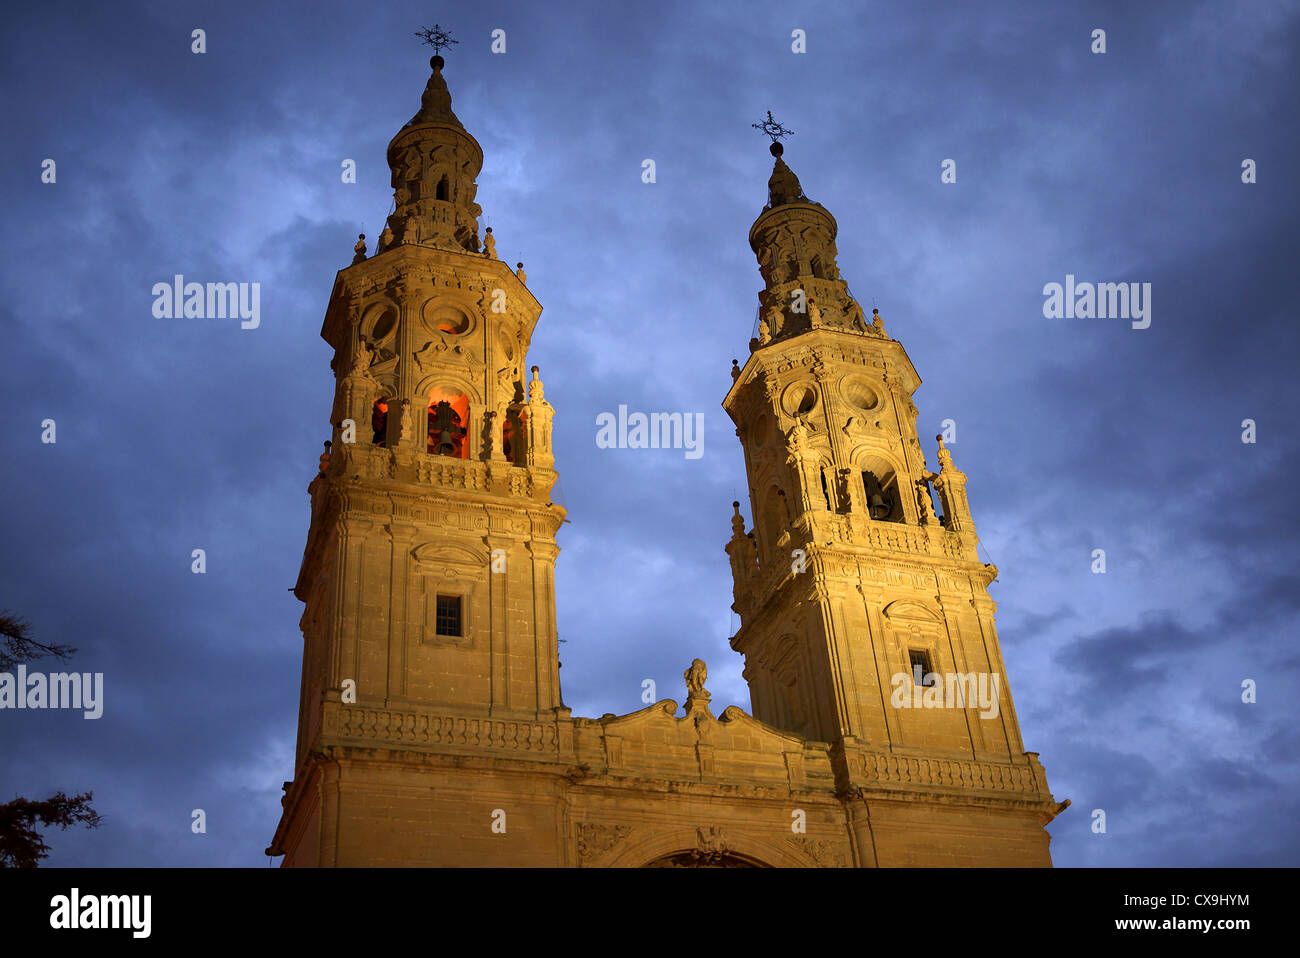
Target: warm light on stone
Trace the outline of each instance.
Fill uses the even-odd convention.
[[[735,365],[723,406],[737,425],[752,497],[753,530],[735,504],[728,553],[741,625],[731,644],[743,657],[754,711],[710,711],[706,664],[697,658],[683,673],[684,707],[665,699],[623,717],[575,718],[561,702],[554,588],[555,538],[566,512],[549,498],[557,477],[551,446],[553,410],[526,355],[542,308],[489,242],[481,245],[475,191],[483,152],[455,115],[438,56],[420,110],[388,146],[395,206],[371,258],[358,240],[354,262],[337,276],[321,334],[336,352],[332,442],[310,487],[311,523],[297,587],[305,645],[295,770],[270,850],[289,866],[1049,866],[1047,823],[1059,812],[1035,753],[1024,751],[994,625],[993,567],[980,562],[963,475],[940,440],[937,473],[929,471],[916,429],[918,374],[877,313],[867,317],[838,273],[835,218],[807,196],[778,148],[766,206],[749,233],[764,283],[749,359]],[[919,662],[940,676],[973,676],[992,699],[952,701],[957,680],[894,691]],[[344,442],[344,421],[375,425]]]

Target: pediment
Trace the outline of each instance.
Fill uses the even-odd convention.
[[[886,618],[892,620],[907,620],[933,623],[942,622],[942,617],[937,611],[922,603],[912,600],[902,599],[891,603],[882,610],[882,615]]]
[[[487,552],[466,546],[432,542],[416,547],[411,553],[419,572],[426,574],[438,573],[448,578],[477,578],[488,573],[490,558]]]
[[[721,746],[733,734],[754,736],[769,743],[772,751],[788,751],[792,745],[801,747],[806,741],[803,737],[770,726],[756,719],[737,706],[729,706],[716,718],[706,709],[678,716],[679,703],[671,699],[663,699],[643,709],[622,716],[606,715],[597,720],[603,727],[606,735],[616,735],[625,739],[638,737],[650,727],[657,726],[666,731],[677,731],[691,739],[707,740]]]

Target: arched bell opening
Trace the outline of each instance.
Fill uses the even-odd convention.
[[[904,516],[898,491],[896,477],[890,472],[879,473],[867,468],[861,474],[867,511],[870,518],[876,521],[903,522]]]
[[[430,392],[428,409],[426,453],[464,459],[469,457],[469,403],[468,396],[457,390],[445,387],[434,387]]]
[[[507,410],[503,425],[502,444],[502,449],[505,459],[513,464],[523,464],[523,456],[525,436],[525,414],[517,408],[511,408]]]
[[[387,434],[387,424],[390,400],[387,396],[375,400],[372,406],[372,413],[371,426],[373,435],[372,444],[381,447],[386,446]]]
[[[760,515],[759,524],[762,530],[762,541],[764,547],[769,553],[776,548],[777,543],[784,532],[790,520],[785,493],[779,486],[772,484],[764,495]]]

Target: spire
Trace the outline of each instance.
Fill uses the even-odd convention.
[[[436,50],[430,61],[432,72],[423,93],[420,110],[401,128],[388,146],[388,160],[392,173],[391,184],[394,190],[394,209],[387,219],[385,237],[376,254],[395,246],[427,246],[478,253],[480,249],[478,220],[483,210],[475,201],[477,173],[482,169],[482,149],[451,109],[451,97],[443,74],[444,58],[436,51],[455,42],[448,33],[437,26],[417,33]]]
[[[782,158],[783,146],[780,141],[784,137],[793,135],[794,131],[787,128],[775,120],[769,109],[766,119],[750,125],[771,139],[770,152],[775,158],[774,170],[768,184],[769,192],[769,201],[767,209],[791,203],[808,203],[809,201],[802,191],[797,177]]]
[[[440,55],[435,54],[430,60],[432,71],[421,99],[421,108],[403,128],[424,124],[442,124],[451,125],[465,129],[451,108],[451,97],[442,70],[446,60]]]
[[[806,203],[810,202],[803,192],[797,176],[782,159],[783,147],[779,142],[773,142],[770,147],[770,151],[775,158],[774,169],[768,183],[769,199],[768,208],[793,203]]]
[[[759,335],[750,341],[751,352],[811,330],[826,327],[867,333],[867,326],[860,307],[848,292],[847,283],[840,277],[835,242],[838,227],[831,213],[805,195],[797,176],[784,161],[781,139],[793,132],[775,121],[769,111],[765,121],[751,125],[771,138],[770,151],[775,160],[768,186],[768,202],[752,226],[749,237],[765,286],[759,294]]]

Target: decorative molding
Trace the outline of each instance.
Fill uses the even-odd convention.
[[[534,754],[554,754],[558,752],[556,727],[552,724],[459,717],[386,709],[340,706],[336,710],[328,709],[325,718],[325,730],[340,737],[392,744],[399,743],[436,746],[453,746],[508,750]]]
[[[1041,790],[1031,767],[967,761],[868,754],[861,757],[861,771],[864,778],[873,782],[906,785],[951,787],[1034,795]]]

